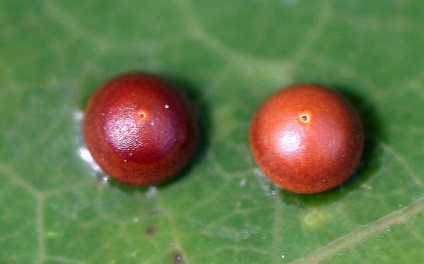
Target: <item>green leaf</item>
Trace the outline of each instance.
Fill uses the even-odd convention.
[[[424,19],[421,0],[377,1],[235,0],[86,1],[58,0],[21,1],[1,0],[0,8],[0,263],[7,263],[334,263],[422,263],[424,259],[424,173],[423,118],[424,82],[423,37]],[[130,188],[111,181],[104,183],[101,176],[83,160],[84,148],[81,132],[82,111],[89,95],[105,80],[117,74],[136,70],[151,72],[173,80],[188,92],[200,110],[203,129],[202,151],[181,177],[163,186],[147,189]],[[251,117],[261,101],[279,88],[298,82],[313,82],[330,86],[350,98],[363,115],[367,137],[365,156],[360,171],[341,187],[327,193],[307,196],[288,193],[274,186],[259,170],[250,153],[247,134]]]

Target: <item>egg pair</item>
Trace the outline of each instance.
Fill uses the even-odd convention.
[[[95,92],[87,104],[83,129],[87,147],[93,157],[106,174],[118,181],[130,185],[145,186],[161,184],[175,176],[189,163],[197,147],[199,136],[199,127],[196,112],[183,94],[167,83],[155,76],[138,73],[133,73],[116,77],[107,82]],[[359,164],[363,149],[364,136],[361,121],[357,112],[346,100],[327,88],[308,84],[299,84],[278,91],[264,102],[257,111],[252,122],[249,135],[252,153],[262,171],[274,182],[283,188],[298,193],[317,193],[326,191],[339,185],[353,173]]]

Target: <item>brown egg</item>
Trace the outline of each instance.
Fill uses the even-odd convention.
[[[145,186],[163,183],[177,174],[190,160],[195,150],[198,140],[198,124],[193,110],[186,99],[173,89],[169,84],[154,76],[136,73],[119,76],[111,80],[98,89],[90,99],[86,107],[84,123],[84,136],[88,149],[99,166],[111,177],[121,182],[132,185]]]
[[[364,139],[362,123],[356,110],[345,100],[334,92],[326,88],[310,84],[299,84],[280,90],[265,101],[256,112],[250,130],[250,144],[254,157],[262,171],[274,182],[286,190],[298,193],[317,193],[326,191],[339,185],[351,175],[359,165],[363,150]]]

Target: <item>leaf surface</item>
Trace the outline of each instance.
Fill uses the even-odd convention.
[[[422,4],[419,0],[389,1],[279,0],[255,1],[251,0],[91,1],[52,0],[22,1],[2,0],[0,8],[0,263],[347,263],[422,263],[424,259],[424,169],[423,116],[424,84],[423,36],[424,20]],[[104,81],[117,74],[134,70],[154,73],[171,80],[188,93],[199,110],[203,131],[201,151],[189,168],[178,179],[157,188],[142,189],[127,187],[111,181],[104,183],[102,176],[86,163],[81,127],[84,106],[91,93]],[[258,168],[251,155],[247,136],[251,117],[261,101],[281,87],[298,82],[314,82],[334,88],[350,99],[362,113],[367,137],[364,159],[358,174],[338,189],[323,194],[302,196],[283,191],[271,184]]]

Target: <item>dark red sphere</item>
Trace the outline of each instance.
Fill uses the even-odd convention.
[[[252,122],[250,132],[250,144],[255,159],[262,170],[271,180],[283,188],[298,193],[317,193],[326,191],[339,185],[349,177],[358,166],[363,152],[364,139],[362,123],[357,112],[350,103],[334,92],[326,88],[315,85],[301,84],[288,87],[279,91],[266,100],[257,111]]]
[[[84,136],[88,149],[99,166],[111,177],[121,182],[132,185],[145,186],[163,183],[177,174],[190,160],[195,150],[198,140],[198,124],[194,112],[186,98],[172,88],[169,84],[154,76],[136,73],[119,76],[107,82],[95,92],[88,102],[85,113],[84,126]]]

